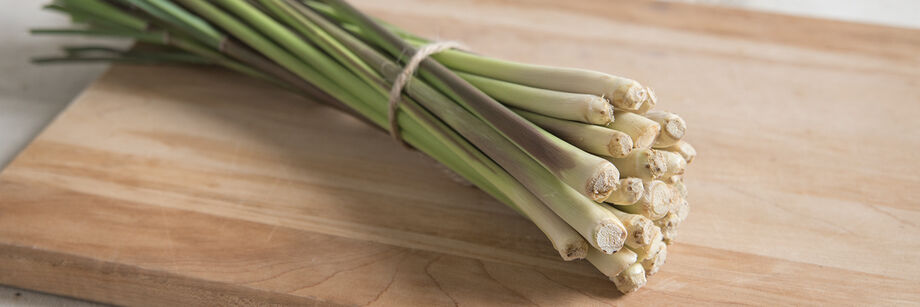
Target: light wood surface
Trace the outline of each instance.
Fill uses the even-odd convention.
[[[920,200],[920,165],[914,156],[920,144],[920,31],[832,22],[703,7],[659,3],[553,2],[393,0],[357,2],[371,13],[426,36],[461,40],[480,52],[520,61],[590,68],[630,76],[656,88],[663,108],[680,114],[690,123],[688,138],[700,152],[687,175],[692,215],[682,228],[665,267],[640,292],[623,296],[586,262],[563,263],[537,228],[478,190],[454,183],[433,163],[359,121],[259,82],[214,68],[116,66],[90,88],[0,174],[0,283],[102,302],[131,305],[268,303],[329,305],[654,304],[891,304],[920,302]]]

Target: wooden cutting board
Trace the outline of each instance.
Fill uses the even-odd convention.
[[[920,147],[920,31],[880,27],[676,4],[594,1],[364,1],[357,4],[377,16],[427,36],[463,41],[479,52],[521,61],[590,68],[630,76],[656,88],[663,108],[682,114],[690,124],[689,139],[700,152],[687,177],[693,214],[680,230],[679,242],[671,247],[667,265],[639,292],[623,296],[586,262],[562,262],[536,227],[477,190],[454,182],[433,163],[359,121],[260,82],[216,69],[117,65],[76,100],[0,175],[0,284],[117,304],[140,305],[232,304],[405,305],[718,304],[807,304],[920,303],[920,164],[915,156]]]

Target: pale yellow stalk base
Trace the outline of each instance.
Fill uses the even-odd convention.
[[[672,192],[670,187],[662,181],[655,180],[644,183],[646,189],[639,201],[632,205],[626,206],[617,206],[618,209],[628,213],[639,214],[647,217],[653,220],[659,219],[665,216],[669,210],[672,199]]]
[[[651,258],[653,256],[662,248],[666,245],[663,240],[663,236],[661,233],[660,229],[657,229],[655,237],[650,244],[643,246],[640,248],[632,248],[630,249],[636,253],[639,260]]]
[[[638,261],[643,267],[645,270],[646,276],[650,276],[653,275],[659,271],[666,261],[667,257],[667,245],[662,242],[661,241],[661,245],[657,252],[650,257],[642,259],[642,258]]]
[[[605,220],[598,224],[593,240],[596,248],[606,254],[612,254],[623,249],[628,235],[624,225],[617,219],[612,219],[610,220]]]
[[[615,277],[611,279],[614,283],[619,291],[623,293],[628,293],[633,292],[644,286],[647,282],[646,273],[643,266],[638,263],[632,265]]]
[[[666,170],[662,175],[663,178],[671,178],[672,176],[684,174],[687,166],[686,160],[680,155],[676,153],[667,151],[655,150],[664,158],[666,166],[665,168]]]
[[[632,80],[628,80],[615,90],[612,96],[607,98],[615,108],[633,111],[640,109],[642,105],[649,98],[646,88],[637,82]]]
[[[677,153],[681,155],[688,164],[693,161],[697,154],[695,148],[685,141],[682,140],[664,149],[668,151]]]
[[[596,173],[588,180],[583,192],[588,197],[596,202],[602,202],[610,196],[615,189],[621,174],[613,164],[606,161],[601,161],[606,163],[601,163],[596,169]]]
[[[667,159],[660,151],[648,149],[635,149],[631,154],[624,158],[609,158],[608,160],[616,166],[621,176],[626,177],[634,177],[646,180],[651,180],[661,178],[667,171]]]
[[[655,220],[655,224],[661,229],[664,241],[668,244],[672,243],[676,239],[677,235],[678,226],[680,225],[681,220],[676,212],[672,213],[668,212],[662,219]]]
[[[657,105],[658,99],[654,91],[650,87],[646,87],[647,98],[635,113],[643,114],[648,112],[652,110]]]
[[[512,109],[526,119],[546,130],[561,139],[583,150],[596,155],[616,157],[626,157],[632,151],[633,145],[631,137],[623,132],[611,129],[601,126],[588,124],[555,118],[523,110]]]
[[[625,133],[631,137],[634,148],[651,148],[660,131],[661,127],[657,122],[637,114],[629,112],[615,112],[614,121],[606,127]]]
[[[652,111],[644,114],[645,117],[656,122],[661,126],[661,130],[654,142],[652,146],[655,148],[665,148],[674,145],[684,137],[687,127],[686,122],[679,116],[673,113],[661,111]]]
[[[674,211],[674,212],[680,221],[682,222],[686,220],[689,214],[690,210],[689,202],[686,199],[682,198]]]
[[[688,195],[688,191],[682,177],[678,176],[674,176],[678,178],[676,180],[672,180],[672,183],[670,183],[672,190],[676,191],[680,197],[686,199]]]
[[[644,185],[641,179],[633,177],[620,179],[616,188],[604,202],[620,205],[631,205],[637,202],[642,196],[645,190]]]
[[[641,248],[646,245],[651,244],[659,231],[658,228],[653,221],[641,215],[626,213],[608,205],[601,205],[606,209],[612,213],[622,222],[626,229],[628,235],[625,244],[628,247],[635,249]]]
[[[586,258],[594,266],[604,275],[613,278],[633,264],[637,262],[638,258],[636,253],[628,249],[624,248],[612,254],[605,254],[595,249],[589,249]]]

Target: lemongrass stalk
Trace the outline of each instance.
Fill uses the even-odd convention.
[[[657,180],[644,182],[645,190],[642,197],[635,204],[625,206],[615,205],[616,208],[628,213],[639,214],[647,217],[653,220],[659,219],[665,216],[669,211],[672,198],[672,193],[670,188],[664,182]]]
[[[126,25],[119,22],[113,21],[107,16],[105,12],[88,11],[78,6],[66,6],[64,1],[60,3],[52,4],[43,6],[43,9],[48,9],[66,13],[71,19],[72,23],[83,23],[94,26],[99,26],[109,28],[115,28],[128,29],[138,31],[142,31],[148,27],[145,21],[134,16],[126,16],[129,18],[138,20],[135,25]]]
[[[681,198],[678,204],[674,210],[672,212],[676,215],[678,219],[682,222],[686,220],[689,214],[690,210],[689,202],[685,198]]]
[[[690,209],[689,203],[687,199],[687,191],[686,187],[681,179],[679,179],[669,184],[673,194],[672,202],[672,206],[668,213],[676,215],[678,220],[682,222],[687,219]]]
[[[663,181],[664,181],[669,184],[672,184],[679,181],[682,181],[683,174],[679,175],[674,175],[662,178],[660,179]]]
[[[186,64],[211,64],[210,62],[200,59],[189,58],[183,59],[178,57],[162,56],[152,56],[125,54],[127,55],[113,56],[68,56],[36,57],[30,60],[32,63],[39,64],[62,63],[80,63],[103,62],[114,62],[140,64],[161,64],[165,63]]]
[[[681,175],[685,172],[687,166],[687,162],[680,154],[672,152],[660,150],[652,150],[663,157],[666,165],[665,170],[661,177],[666,178],[670,180],[671,177]]]
[[[480,156],[481,163],[470,163],[472,167],[480,169],[480,174],[500,183],[505,189],[506,193],[518,209],[538,225],[551,240],[564,259],[569,260],[584,257],[587,244],[584,239],[559,217],[545,206],[528,191],[497,165],[485,162],[493,162],[484,156]],[[355,40],[349,40],[346,33],[338,31],[307,11],[301,11],[295,2],[293,6],[309,21],[317,22],[312,26],[318,26],[326,30],[330,36],[317,36],[326,39],[330,39],[334,36],[340,39],[342,43],[351,43],[347,49],[338,49],[339,51],[355,49],[368,51],[372,49],[361,45]],[[413,100],[408,99],[404,105],[410,116],[421,117],[425,114]],[[481,155],[478,151],[467,144],[456,140],[463,140],[457,135],[453,140],[468,146],[455,150],[459,152],[464,152],[474,155]],[[611,231],[600,225],[596,228],[601,233]],[[320,44],[328,47],[336,42],[327,41],[328,44]],[[335,53],[335,50],[329,49],[329,53]],[[348,60],[350,64],[356,65],[358,64]],[[385,63],[377,60],[378,65]],[[562,185],[563,190],[568,188]],[[445,126],[442,130],[449,129]],[[596,237],[607,239],[602,236]],[[371,55],[371,52],[364,55]],[[356,54],[354,58],[358,58]]]
[[[691,163],[697,155],[695,148],[685,141],[681,140],[670,146],[662,149],[664,150],[677,153],[681,155],[687,163]]]
[[[655,253],[650,256],[643,257],[639,257],[638,263],[642,265],[645,270],[646,276],[651,276],[658,272],[665,263],[667,258],[667,245],[662,241],[660,241],[655,244],[661,244],[656,253]]]
[[[593,154],[614,157],[626,157],[632,150],[633,144],[631,138],[624,133],[606,127],[586,124],[554,118],[522,110],[514,110],[520,115],[530,121],[560,138],[581,149]]]
[[[646,273],[643,266],[639,263],[637,263],[632,265],[612,279],[618,290],[623,293],[628,293],[633,292],[644,286],[647,282]]]
[[[593,95],[563,92],[531,87],[461,72],[455,72],[459,76],[498,101],[510,106],[546,116],[570,121],[574,121],[597,125],[606,125],[614,120],[612,106],[599,96]]]
[[[82,12],[98,16],[105,16],[108,21],[118,24],[130,29],[137,30],[145,30],[149,25],[143,20],[130,14],[126,13],[110,4],[100,0],[57,0],[57,3],[64,7],[78,10]]]
[[[174,25],[181,26],[185,29],[189,29],[189,32],[203,40],[208,41],[212,44],[216,44],[219,46],[225,37],[209,24],[200,18],[194,15],[189,13],[185,10],[169,0],[144,0],[164,13],[172,16]]]
[[[626,110],[637,110],[648,97],[644,87],[635,80],[584,69],[555,67],[522,63],[492,58],[462,51],[455,51],[451,50],[437,54],[433,56],[437,61],[454,70],[465,72],[513,83],[539,88],[558,91],[596,95],[606,98],[614,107]]]
[[[629,112],[615,112],[615,120],[606,127],[625,133],[631,137],[635,148],[640,149],[646,149],[651,147],[659,133],[661,126],[656,122],[637,114]]]
[[[420,76],[440,91],[481,119],[483,123],[509,140],[572,188],[595,201],[602,201],[612,190],[619,175],[613,165],[593,155],[587,153],[561,140],[524,119],[473,86],[433,59],[422,60],[419,71]],[[328,3],[368,33],[368,39],[395,57],[410,56],[415,54],[416,50],[402,39],[387,30],[353,7],[341,0],[329,0]],[[411,91],[411,86],[406,87]]]
[[[665,148],[673,145],[682,139],[685,135],[687,127],[685,121],[679,116],[673,113],[661,111],[651,111],[642,115],[660,124],[661,130],[654,142],[652,146],[655,148]]]
[[[646,180],[652,180],[662,177],[667,171],[667,161],[662,153],[658,151],[649,149],[635,149],[625,158],[608,158],[617,168],[621,176],[626,177],[634,177]]]
[[[627,229],[628,236],[625,245],[628,247],[636,249],[640,249],[644,246],[653,243],[653,239],[657,236],[660,231],[653,221],[642,215],[626,213],[608,205],[601,205],[616,216],[617,216]]]
[[[620,205],[631,205],[637,202],[642,196],[645,190],[644,185],[641,179],[633,177],[620,179],[616,188],[604,202]]]
[[[654,91],[650,88],[646,87],[647,98],[635,113],[643,114],[648,112],[652,110],[657,104],[658,100],[657,96]]]
[[[678,191],[674,188],[672,184],[666,183],[670,191],[670,198],[668,202],[668,212],[675,212],[678,208],[680,204],[683,199],[680,195]]]
[[[666,245],[663,240],[663,235],[659,227],[659,229],[655,236],[650,244],[644,245],[639,248],[629,248],[637,254],[637,258],[639,261],[650,258],[660,251],[660,249]]]
[[[147,42],[151,41],[160,42],[163,40],[165,32],[159,31],[140,32],[127,29],[102,29],[98,28],[82,29],[69,29],[47,28],[39,28],[37,29],[31,29],[29,34],[50,35],[79,35],[93,37],[117,37],[135,39]]]
[[[669,184],[671,186],[672,190],[676,191],[680,197],[686,199],[688,194],[688,191],[686,186],[681,176],[675,176],[671,178],[676,178],[673,182]]]
[[[611,279],[617,276],[621,272],[627,269],[628,267],[637,262],[638,258],[636,253],[627,248],[624,248],[612,254],[605,254],[595,249],[589,249],[586,258],[594,266],[603,274]]]
[[[681,220],[675,211],[675,213],[668,212],[662,219],[655,220],[655,224],[660,228],[662,233],[664,242],[670,244],[676,239],[678,227],[680,224]]]

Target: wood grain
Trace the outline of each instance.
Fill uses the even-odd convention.
[[[539,230],[480,191],[452,182],[436,165],[359,121],[254,80],[215,69],[167,67],[116,66],[84,93],[0,174],[0,283],[110,303],[131,305],[234,304],[387,305],[736,304],[899,304],[920,302],[920,205],[913,190],[920,185],[920,165],[912,155],[920,146],[920,41],[920,31],[878,27],[675,4],[587,1],[562,6],[555,1],[438,1],[394,0],[358,2],[371,13],[426,36],[461,40],[481,52],[515,60],[590,68],[631,76],[656,88],[663,108],[679,113],[690,123],[689,139],[701,153],[687,175],[693,212],[662,271],[637,293],[620,297],[611,283],[584,262],[562,263]]]

